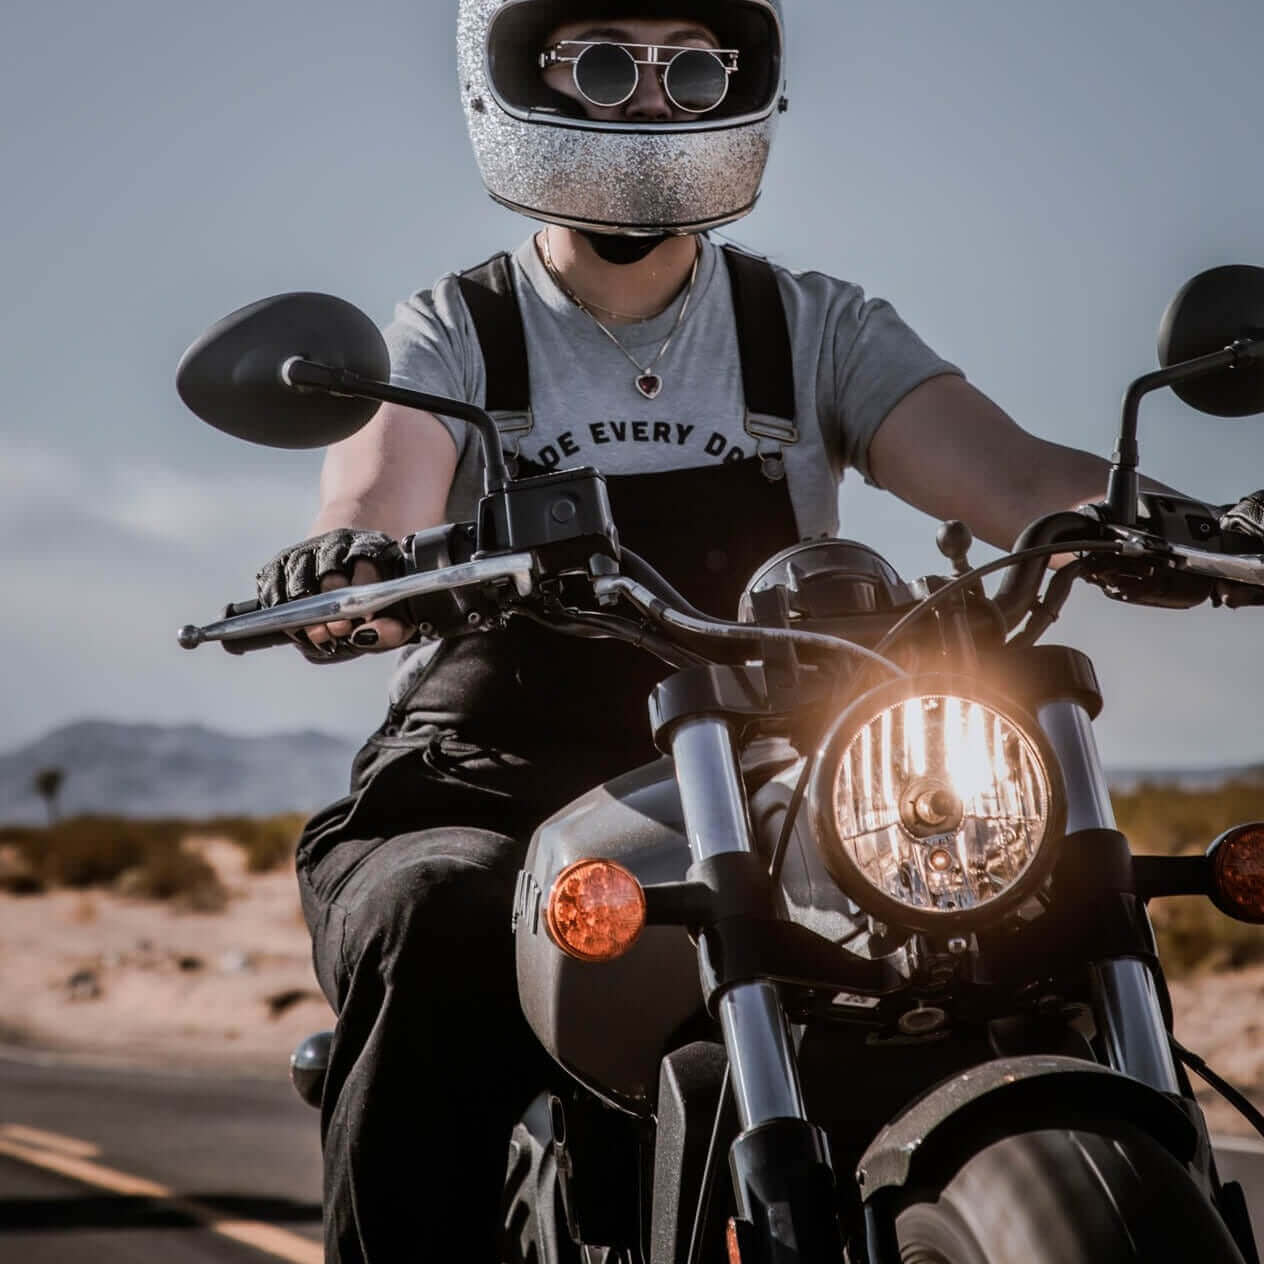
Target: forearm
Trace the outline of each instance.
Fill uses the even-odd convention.
[[[356,527],[381,531],[396,538],[440,523],[445,520],[446,503],[457,460],[456,448],[445,427],[432,416],[388,405],[359,433],[328,449],[321,477],[319,509],[310,529],[311,536],[339,527]]]
[[[1036,439],[1043,449],[1033,472],[1030,489],[1021,504],[1021,511],[1014,516],[1011,526],[1030,508],[1035,508],[1017,527],[1015,534],[1036,517],[1063,509],[1073,509],[1105,500],[1111,462],[1094,454]],[[1140,484],[1141,491],[1184,497],[1185,494],[1151,478],[1141,477]]]

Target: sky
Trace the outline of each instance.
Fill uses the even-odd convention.
[[[252,596],[254,571],[278,549],[302,538],[315,511],[320,452],[270,452],[205,427],[181,406],[173,382],[180,353],[214,319],[269,293],[301,289],[338,293],[385,323],[396,299],[525,238],[531,226],[486,198],[467,142],[454,73],[455,3],[447,0],[222,0],[213,6],[137,0],[102,6],[51,0],[0,11],[0,384],[0,570],[7,593],[0,751],[78,717],[204,724],[250,734],[309,727],[360,737],[380,720],[388,663],[378,658],[321,669],[286,651],[235,658],[212,646],[191,654],[175,646],[178,625],[212,620],[227,601]],[[1220,263],[1264,263],[1264,170],[1258,126],[1258,50],[1264,43],[1264,6],[1257,0],[1065,0],[1056,6],[979,0],[789,0],[790,98],[757,211],[727,234],[786,265],[832,272],[891,300],[920,335],[1035,434],[1109,455],[1126,382],[1155,367],[1155,331],[1166,303],[1189,276]],[[1169,612],[1124,608],[1081,586],[1056,632],[1094,657],[1108,702],[1097,729],[1107,763],[1117,766],[1236,764],[1264,760],[1259,659],[1264,610]],[[1205,419],[1166,394],[1144,405],[1141,428],[1143,470],[1206,501],[1227,502],[1264,484],[1264,421]],[[878,547],[907,577],[942,569],[930,519],[851,478],[842,490],[843,533]]]

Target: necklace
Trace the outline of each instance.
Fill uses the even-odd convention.
[[[697,251],[682,304],[675,323],[650,363],[643,366],[627,349],[616,336],[574,292],[564,281],[552,260],[547,228],[543,235],[542,259],[549,276],[563,293],[583,312],[587,315],[639,372],[634,381],[637,390],[647,399],[654,399],[660,394],[664,383],[662,376],[654,371],[683,324],[694,289],[701,256],[701,248]]]

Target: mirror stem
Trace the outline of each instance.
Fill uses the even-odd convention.
[[[1142,398],[1155,390],[1214,372],[1235,367],[1240,361],[1264,358],[1264,338],[1239,340],[1220,351],[1173,365],[1139,377],[1129,386],[1123,401],[1120,433],[1108,481],[1107,498],[1111,521],[1121,526],[1135,526],[1139,488],[1138,463],[1139,459],[1138,434],[1139,409]]]
[[[499,430],[490,415],[475,405],[394,386],[361,377],[346,370],[335,369],[295,356],[282,365],[280,375],[284,385],[299,391],[316,391],[332,395],[371,399],[456,418],[472,424],[480,434],[485,464],[484,490],[489,493],[503,489],[509,481]]]

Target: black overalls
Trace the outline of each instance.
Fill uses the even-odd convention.
[[[509,1132],[530,1097],[558,1074],[520,1016],[509,917],[515,878],[534,825],[590,787],[656,758],[648,727],[647,694],[671,669],[645,653],[615,641],[569,638],[520,618],[503,630],[469,635],[443,644],[412,694],[395,706],[356,760],[352,794],[314,817],[301,838],[296,862],[318,978],[339,1017],[322,1109],[326,1259],[339,1262],[496,1261],[499,1203]],[[759,457],[740,462],[607,480],[620,542],[645,557],[700,609],[732,619],[744,583],[762,560],[799,539],[785,479],[769,479]],[[725,249],[733,289],[747,411],[794,420],[794,385],[789,337],[775,277],[766,263]],[[507,259],[500,257],[460,278],[487,364],[488,410],[525,411],[529,397],[525,343]]]

